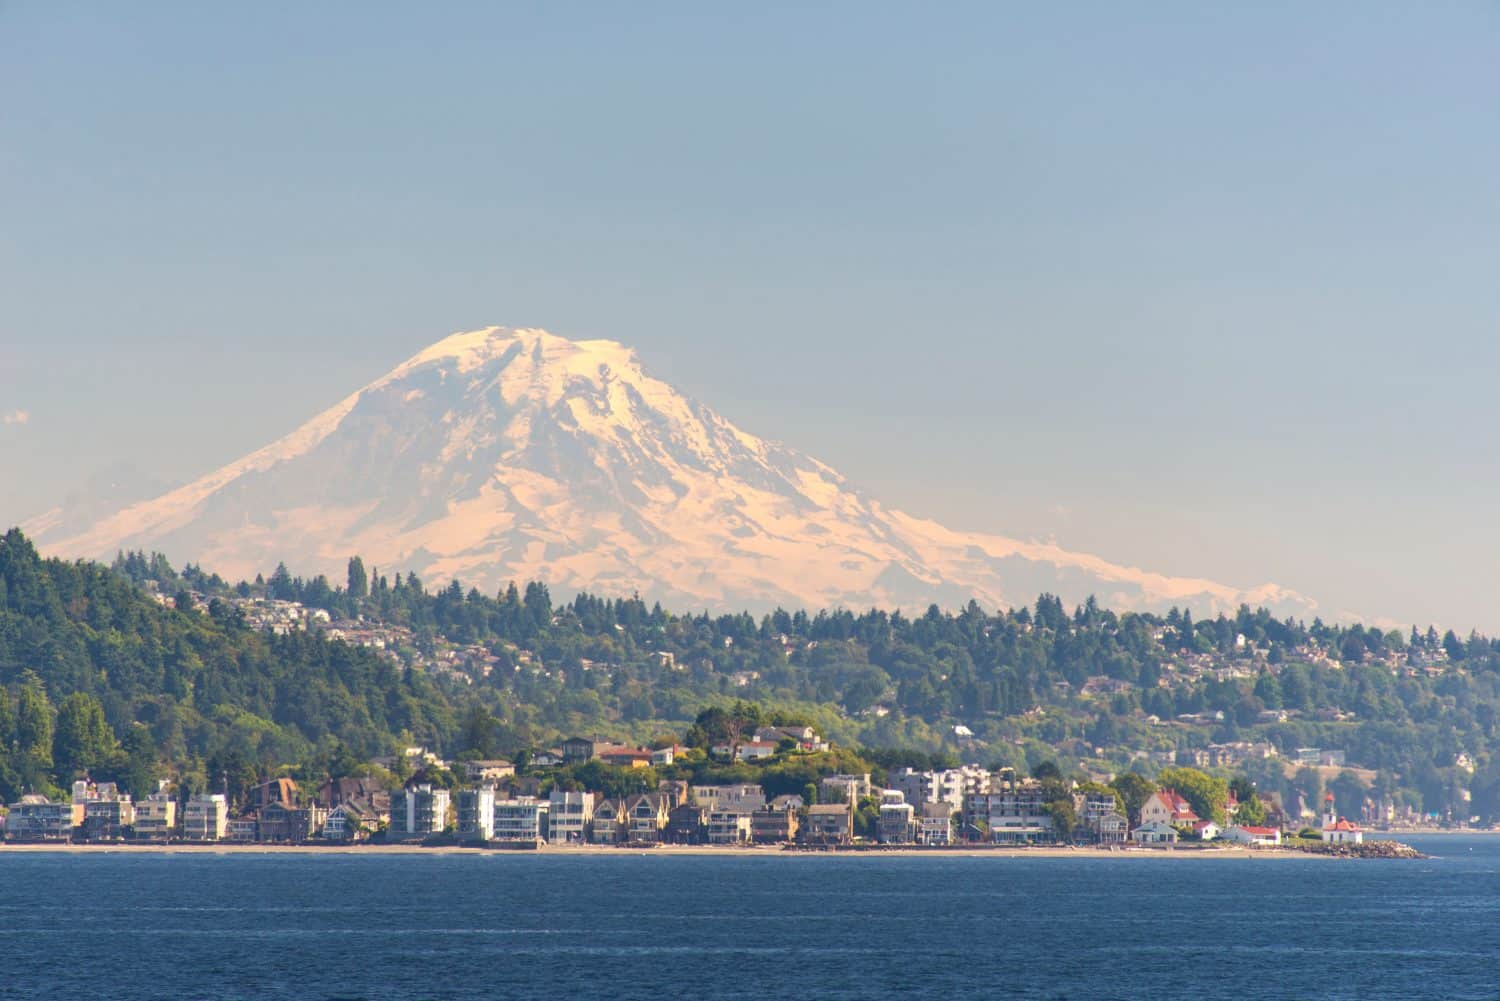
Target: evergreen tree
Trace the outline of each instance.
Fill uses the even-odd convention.
[[[84,692],[74,692],[64,698],[58,709],[53,746],[53,759],[58,777],[66,781],[111,762],[118,749],[116,737],[105,718],[103,708],[98,699]]]
[[[361,558],[357,555],[349,559],[347,573],[347,592],[350,598],[359,599],[366,597],[369,592],[368,578]]]

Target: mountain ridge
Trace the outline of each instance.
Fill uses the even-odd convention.
[[[1179,604],[1201,615],[1261,604],[1280,614],[1311,614],[1316,603],[1272,583],[1244,590],[1204,579],[1165,576],[1043,543],[952,529],[881,505],[828,465],[779,442],[758,438],[646,372],[634,350],[608,339],[572,341],[539,329],[491,327],[447,336],[265,447],[159,497],[127,506],[81,532],[71,532],[57,510],[22,526],[46,552],[73,557],[108,558],[121,549],[157,550],[248,578],[286,559],[335,578],[354,552],[373,563],[496,590],[512,579],[546,579],[562,590],[633,592],[674,605],[723,609],[786,607],[957,607],[972,599],[996,608],[1022,604],[1043,590],[1077,601],[1091,593],[1112,607],[1161,610]]]

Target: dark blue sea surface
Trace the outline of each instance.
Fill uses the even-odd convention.
[[[0,999],[266,998],[331,999],[569,998],[1356,998],[1451,999],[1500,997],[1500,838],[1446,836],[1406,839],[1440,858],[1419,862],[1272,858],[1177,861],[1155,858],[720,857],[469,855],[0,853]]]

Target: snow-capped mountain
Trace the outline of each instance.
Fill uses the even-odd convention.
[[[337,582],[353,553],[387,572],[415,570],[429,585],[455,579],[492,593],[512,580],[540,579],[560,593],[640,594],[672,608],[893,607],[959,606],[972,598],[991,608],[1027,603],[1046,590],[1074,603],[1093,593],[1107,608],[1160,609],[1176,604],[1203,613],[1264,604],[1280,614],[1311,612],[1306,598],[1271,585],[1246,591],[1204,580],[1166,577],[1043,544],[955,530],[882,506],[826,465],[789,447],[755,437],[645,372],[633,351],[609,340],[571,341],[540,330],[493,328],[449,336],[269,446],[169,493],[122,509],[79,532],[58,512],[23,526],[48,553],[108,559],[121,549],[157,550],[237,579],[267,572],[282,560],[298,574],[326,573]]]

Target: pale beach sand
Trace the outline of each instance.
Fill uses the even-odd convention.
[[[698,845],[665,845],[653,848],[628,848],[598,845],[548,846],[533,850],[500,849],[454,846],[426,847],[411,845],[340,845],[336,846],[245,844],[113,844],[87,845],[40,843],[7,843],[0,846],[0,858],[15,853],[241,855],[317,855],[340,856],[407,855],[489,855],[501,857],[662,857],[781,858],[785,859],[816,858],[873,859],[886,858],[969,858],[990,859],[1057,858],[1173,859],[1180,860],[1223,859],[1255,860],[1329,857],[1290,850],[1253,850],[1237,847],[1108,850],[1091,848],[1035,847],[916,849],[903,848],[829,851],[786,850],[778,846],[737,847]]]

